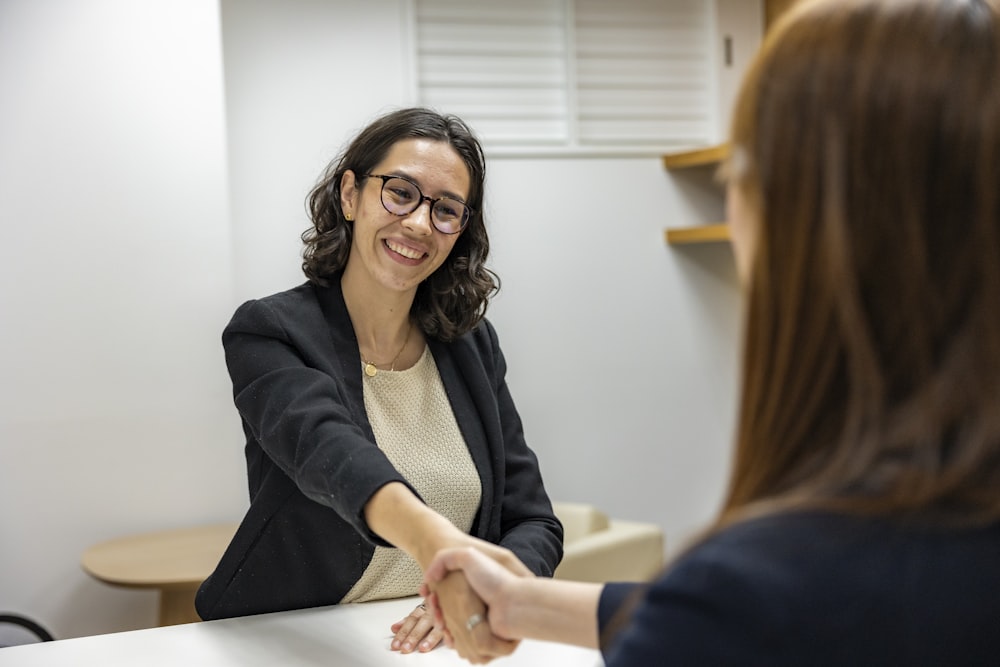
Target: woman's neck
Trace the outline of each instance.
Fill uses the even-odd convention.
[[[415,291],[399,292],[388,290],[380,286],[374,286],[368,281],[358,280],[356,276],[345,271],[341,279],[341,285],[344,301],[362,353],[377,362],[385,362],[401,348],[410,328],[410,311],[415,295]]]

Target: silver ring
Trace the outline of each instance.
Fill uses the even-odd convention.
[[[472,631],[476,626],[480,624],[485,620],[484,616],[478,613],[475,613],[468,618],[466,625],[467,630]]]
[[[417,605],[417,608],[421,609],[425,611],[427,610],[427,607],[425,602],[421,602],[421,603]]]

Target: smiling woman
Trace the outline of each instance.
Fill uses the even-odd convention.
[[[385,291],[382,298],[392,300],[417,287],[445,262],[460,236],[456,233],[462,229],[455,221],[455,207],[465,208],[463,201],[469,189],[469,173],[456,151],[447,143],[420,138],[398,141],[373,171],[392,174],[381,180],[346,170],[341,181],[341,205],[347,221],[354,221],[354,237],[343,279],[344,284],[366,283],[346,288],[349,294],[366,292],[366,303],[372,303],[372,291]],[[439,194],[436,199],[423,196],[419,183],[427,190]],[[361,339],[363,356],[367,345],[372,343]],[[428,207],[423,205],[425,200],[432,202]]]
[[[313,226],[303,234],[305,285],[241,305],[222,336],[244,433],[251,506],[219,564],[201,587],[195,603],[203,619],[416,595],[426,566],[440,549],[463,545],[475,548],[517,573],[551,576],[562,556],[562,530],[545,491],[535,455],[524,441],[521,422],[505,381],[506,364],[494,330],[484,315],[498,280],[485,266],[489,248],[482,211],[485,164],[480,144],[462,120],[420,108],[396,111],[374,121],[332,162],[308,198]],[[421,604],[392,628],[394,650],[431,650],[442,636]],[[485,610],[460,575],[449,580],[450,595],[471,614]]]

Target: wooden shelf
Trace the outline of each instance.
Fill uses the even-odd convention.
[[[664,167],[670,170],[698,167],[708,167],[716,165],[726,158],[729,149],[728,142],[712,146],[662,156]],[[674,245],[723,242],[729,241],[729,229],[727,223],[717,223],[678,228],[668,228],[665,232],[665,239],[668,244]]]
[[[703,167],[713,167],[725,160],[729,151],[729,143],[722,143],[717,145],[663,155],[662,159],[664,167],[669,170]],[[667,243],[673,245],[696,244],[726,242],[730,240],[728,224],[723,223],[667,228],[664,234]],[[799,0],[764,0],[765,26],[768,30],[777,18]]]
[[[727,223],[719,223],[681,228],[670,228],[665,231],[665,238],[667,243],[673,245],[730,241],[729,230]]]
[[[705,166],[711,166],[719,163],[725,158],[728,152],[728,142],[719,145],[664,155],[662,159],[665,168],[670,169]]]

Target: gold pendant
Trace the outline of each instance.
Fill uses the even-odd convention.
[[[369,377],[373,377],[377,374],[378,370],[376,366],[370,362],[366,362],[364,368],[365,374]]]

